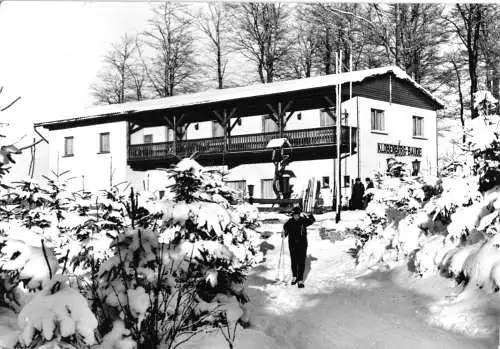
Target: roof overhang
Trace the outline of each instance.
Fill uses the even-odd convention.
[[[139,124],[144,127],[165,125],[164,118],[184,115],[183,122],[189,123],[207,121],[216,119],[213,111],[230,110],[237,109],[235,116],[242,117],[267,114],[271,111],[267,105],[273,105],[277,102],[292,103],[290,110],[297,111],[330,107],[324,96],[335,99],[335,86],[342,83],[342,101],[348,100],[351,96],[349,85],[352,85],[352,96],[362,96],[366,83],[389,75],[401,80],[417,89],[423,98],[428,101],[429,109],[438,110],[444,107],[443,103],[409,77],[403,70],[394,66],[293,80],[225,89],[219,89],[196,93],[142,101],[93,107],[85,110],[78,115],[65,119],[39,123],[35,125],[51,129],[65,128],[83,125],[125,121],[129,121]]]

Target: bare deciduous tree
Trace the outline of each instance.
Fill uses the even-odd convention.
[[[448,18],[448,22],[452,24],[454,31],[464,46],[467,54],[470,83],[470,102],[471,116],[473,119],[477,117],[478,113],[474,106],[474,95],[478,90],[478,69],[480,54],[480,48],[481,30],[483,23],[484,17],[487,7],[483,4],[456,4],[456,6],[450,17]]]
[[[295,39],[293,45],[290,50],[287,64],[287,74],[291,77],[296,79],[301,78],[313,76],[313,71],[317,65],[318,58],[320,47],[319,39],[317,33],[318,29],[316,25],[304,19],[308,9],[298,7],[295,21],[296,25],[293,29]]]
[[[110,49],[104,57],[104,65],[103,69],[98,76],[99,81],[91,86],[92,93],[98,102],[110,104],[122,103],[132,100],[139,100],[143,99],[143,89],[144,73],[141,66],[138,64],[137,47],[134,38],[126,34],[123,35],[118,43],[113,43]]]
[[[144,44],[141,53],[144,68],[150,85],[155,95],[159,97],[173,96],[179,90],[186,92],[194,90],[195,83],[194,78],[195,73],[193,26],[192,20],[185,12],[186,6],[178,3],[166,2],[161,5],[153,8],[153,16],[149,21],[149,29],[143,32],[142,36]]]
[[[219,89],[224,88],[224,81],[228,60],[227,56],[229,37],[228,39],[229,23],[228,14],[223,3],[217,3],[213,2],[208,4],[207,7],[208,11],[201,12],[199,16],[199,24],[202,31],[205,34],[209,41],[210,53],[213,54],[213,64],[208,64],[209,69],[215,72],[217,80],[217,85]]]
[[[287,21],[289,14],[289,10],[287,6],[279,3],[242,3],[235,5],[230,5],[235,21],[236,37],[236,43],[243,53],[248,59],[256,64],[259,77],[262,83],[268,83],[272,82],[284,72],[284,66],[290,50],[291,44],[289,36],[289,27]]]

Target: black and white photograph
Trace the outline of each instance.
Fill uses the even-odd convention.
[[[0,0],[0,349],[499,349],[500,341],[500,2],[461,2],[255,1]]]

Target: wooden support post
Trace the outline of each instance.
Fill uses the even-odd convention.
[[[277,116],[278,120],[279,134],[279,138],[283,138],[283,134],[284,126],[283,121],[282,104],[281,102],[278,102],[278,114]]]
[[[130,154],[130,150],[131,140],[130,127],[130,123],[131,122],[127,121],[127,125],[126,132],[127,142],[126,146],[127,148],[127,155],[129,158]]]
[[[174,115],[172,119],[165,117],[164,116],[164,120],[168,126],[173,130],[173,147],[172,152],[174,156],[177,156],[178,142],[181,141],[185,134],[189,125],[189,123],[182,124],[185,118],[185,114],[181,114],[180,116]]]
[[[232,130],[235,126],[237,122],[237,119],[233,125],[231,125],[231,119],[238,109],[233,108],[229,113],[227,109],[222,109],[222,113],[216,110],[212,110],[212,111],[218,120],[219,124],[223,127],[224,133],[223,139],[222,162],[222,166],[225,166],[225,156],[228,151],[229,144],[230,138],[230,134]]]
[[[175,157],[177,154],[177,137],[178,139],[177,132],[177,117],[175,114],[173,117],[173,131],[174,135],[173,144],[173,153]]]
[[[271,112],[270,116],[272,120],[276,123],[278,127],[279,137],[282,138],[286,124],[294,112],[292,111],[289,116],[285,119],[286,113],[290,110],[292,105],[293,105],[293,101],[289,101],[284,108],[282,102],[278,102],[277,109],[276,111],[271,104],[266,104],[266,105]]]

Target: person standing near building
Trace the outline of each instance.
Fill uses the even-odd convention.
[[[365,189],[365,188],[360,178],[356,178],[355,183],[353,186],[351,199],[352,205],[352,209],[355,210],[359,210],[363,209],[363,200]]]
[[[292,217],[283,225],[283,235],[288,237],[288,241],[290,253],[292,274],[293,278],[291,284],[293,285],[298,284],[298,288],[304,288],[304,274],[308,243],[307,238],[307,229],[305,229],[316,221],[312,214],[308,214],[302,213],[300,207],[294,207],[291,213]]]
[[[369,189],[370,189],[374,188],[374,184],[372,180],[370,179],[372,178],[367,177],[365,180],[367,185],[366,186],[367,191]]]
[[[364,198],[364,210],[367,207],[373,196],[373,193],[368,193]],[[368,177],[365,179],[366,183],[366,190],[372,189],[374,188],[374,184],[370,177]]]

